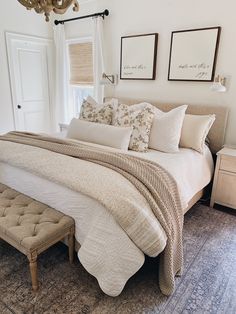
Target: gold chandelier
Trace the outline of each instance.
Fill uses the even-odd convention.
[[[73,4],[73,11],[79,11],[79,5],[77,0],[18,0],[18,2],[19,2],[29,10],[33,9],[38,13],[44,13],[46,18],[47,23],[48,22],[51,11],[52,11],[57,14],[64,14],[71,5]]]

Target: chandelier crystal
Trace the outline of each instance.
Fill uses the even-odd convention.
[[[33,9],[38,13],[44,13],[46,21],[47,21],[48,23],[50,14],[52,11],[57,14],[64,14],[71,5],[73,4],[73,11],[77,12],[78,10],[79,12],[79,5],[77,0],[18,0],[18,2],[22,4],[24,6],[29,10]]]

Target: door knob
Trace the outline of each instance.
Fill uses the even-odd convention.
[[[21,105],[18,105],[17,108],[20,109],[21,109]]]

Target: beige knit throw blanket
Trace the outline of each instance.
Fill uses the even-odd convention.
[[[175,284],[174,280],[175,276],[181,273],[183,262],[182,231],[183,225],[183,213],[176,183],[169,173],[156,163],[137,157],[131,156],[127,154],[88,145],[69,140],[60,139],[52,137],[30,133],[16,132],[11,132],[5,135],[0,136],[0,140],[33,146],[61,154],[95,163],[111,169],[119,173],[129,180],[144,197],[148,202],[154,214],[166,233],[168,241],[164,250],[160,255],[159,274],[159,283],[162,293],[166,295],[173,293]],[[128,218],[120,213],[118,204],[116,209],[107,208],[111,213],[116,221],[137,246],[137,241],[136,237],[140,237],[140,230],[133,230],[129,227],[133,220]],[[149,243],[146,247],[138,247],[145,253],[151,256],[155,253],[155,240],[153,243]]]

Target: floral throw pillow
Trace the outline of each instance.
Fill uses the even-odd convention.
[[[112,103],[106,103],[102,105],[98,105],[95,101],[90,101],[89,98],[83,102],[81,109],[79,119],[97,123],[108,124],[108,125],[112,124],[113,112],[113,107]]]
[[[117,126],[133,126],[133,133],[132,131],[129,147],[132,150],[141,152],[145,152],[148,150],[149,138],[152,122],[154,117],[154,113],[153,109],[148,106],[140,109],[136,109],[135,107],[122,104],[118,105],[114,124]]]

